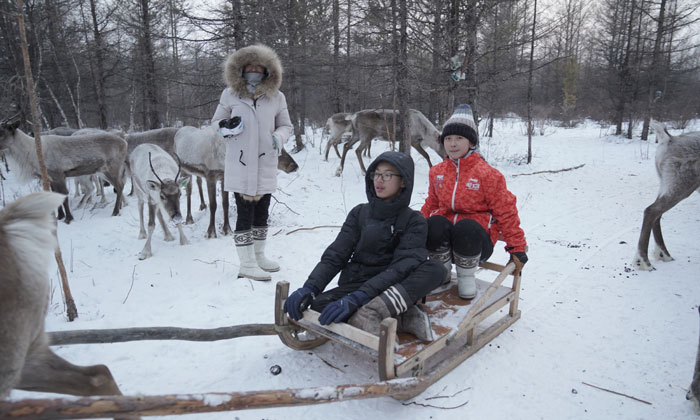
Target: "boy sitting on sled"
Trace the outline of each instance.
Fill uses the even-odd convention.
[[[427,236],[427,223],[420,213],[409,208],[414,178],[414,163],[409,155],[397,152],[385,152],[370,164],[365,179],[368,203],[358,205],[350,211],[336,239],[325,251],[303,286],[290,295],[283,306],[291,318],[298,320],[309,306],[320,313],[319,322],[324,325],[345,322],[378,336],[381,321],[388,317],[396,317],[398,321],[397,331],[410,333],[425,341],[433,341],[433,335],[428,316],[416,302],[440,285],[446,274],[444,266],[438,261],[427,259],[428,253],[425,247]],[[338,287],[322,292],[339,271]]]

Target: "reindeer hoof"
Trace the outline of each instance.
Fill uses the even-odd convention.
[[[340,177],[342,175],[343,169],[344,168],[340,167],[336,169],[335,176]]]
[[[167,242],[170,242],[175,240],[176,239],[172,236],[165,236],[164,240]]]
[[[210,231],[212,230],[208,231],[207,230],[206,238],[209,239],[213,238],[217,238],[217,235],[215,231]]]
[[[660,261],[669,262],[674,260],[674,258],[670,256],[668,252],[658,248],[656,248],[653,254],[653,258]]]
[[[148,252],[143,252],[143,251],[138,254],[138,259],[140,260],[144,260],[152,256],[152,253]]]
[[[651,263],[647,260],[646,262],[641,256],[637,256],[633,261],[632,265],[638,269],[639,270],[650,271],[654,271],[655,269]]]
[[[207,207],[207,205],[203,203],[201,204],[200,205],[199,210],[202,211],[206,209]]]

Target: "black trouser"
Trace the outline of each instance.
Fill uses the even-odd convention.
[[[256,201],[244,199],[243,195],[238,193],[234,193],[237,210],[236,231],[243,231],[250,230],[252,226],[259,227],[267,227],[267,223],[269,214],[268,211],[272,194],[266,194]]]
[[[464,219],[459,221],[454,225],[446,218],[442,216],[433,216],[428,219],[428,236],[426,246],[429,252],[437,252],[452,249],[452,251],[462,256],[470,256],[481,255],[479,260],[483,261],[487,260],[493,253],[493,245],[489,234],[477,221],[470,219]]]
[[[431,260],[427,260],[422,263],[404,279],[390,288],[400,295],[409,307],[414,304],[440,285],[446,274],[445,268],[441,263]],[[356,282],[342,285],[324,292],[317,296],[311,304],[311,308],[319,312],[323,310],[328,304],[341,298],[348,294],[357,290],[362,286],[363,282]],[[391,307],[390,312],[394,313]]]

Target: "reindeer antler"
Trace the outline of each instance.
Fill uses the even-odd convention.
[[[178,164],[178,170],[175,176],[174,180],[177,181],[181,170],[181,161],[179,157],[176,153],[174,153],[172,154],[176,157]]]
[[[163,184],[163,182],[157,174],[154,168],[153,167],[151,159],[151,153],[150,151],[148,155],[149,157],[149,164],[152,170],[152,171],[161,184]]]

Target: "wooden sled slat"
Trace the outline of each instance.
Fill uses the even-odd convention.
[[[459,298],[457,294],[457,285],[453,283],[427,296],[424,308],[428,314],[436,339],[431,342],[422,342],[412,335],[396,333],[397,320],[389,317],[382,322],[378,337],[345,323],[336,323],[326,326],[320,325],[318,321],[319,312],[311,310],[305,311],[303,319],[296,321],[287,318],[282,309],[289,287],[287,282],[278,282],[278,293],[276,297],[276,315],[280,314],[281,318],[276,317],[276,324],[281,332],[292,328],[305,329],[322,337],[318,340],[332,340],[377,358],[379,379],[384,380],[405,376],[417,376],[426,378],[428,384],[432,384],[469,357],[519,319],[518,303],[521,280],[520,274],[514,276],[515,264],[503,265],[487,262],[480,264],[487,272],[498,272],[494,281],[477,280],[478,293],[476,298],[470,301]],[[394,397],[400,399],[411,398],[424,390],[429,385]],[[512,284],[507,286],[502,285],[507,277],[512,277]],[[295,336],[280,336],[285,344]],[[291,343],[290,347],[298,348],[300,343]],[[507,307],[507,313],[501,310]],[[504,312],[500,317],[498,311]]]

